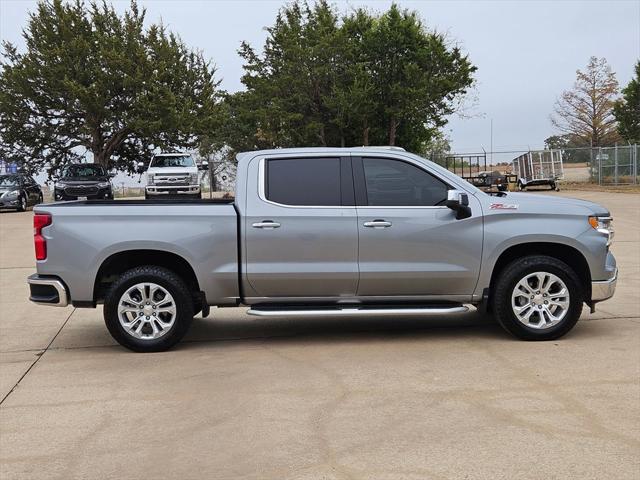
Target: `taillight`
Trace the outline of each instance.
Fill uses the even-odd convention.
[[[36,213],[33,218],[34,232],[34,238],[35,252],[36,260],[45,260],[47,256],[46,240],[42,234],[42,228],[52,224],[52,219],[51,215],[47,214],[40,214]]]

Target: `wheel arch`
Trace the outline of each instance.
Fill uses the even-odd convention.
[[[93,301],[98,302],[104,299],[104,296],[110,284],[114,281],[116,276],[132,268],[145,265],[151,265],[163,267],[173,272],[181,278],[193,293],[200,292],[200,286],[194,270],[187,260],[175,253],[163,250],[145,249],[135,249],[122,251],[114,253],[105,259],[101,264],[95,276],[93,292]]]
[[[510,263],[515,259],[533,255],[544,255],[555,258],[565,263],[572,268],[581,280],[585,299],[591,298],[591,273],[588,262],[584,255],[576,248],[566,244],[549,242],[527,242],[513,245],[504,250],[497,259],[493,267],[489,287],[489,298],[494,289],[496,281],[501,271]]]

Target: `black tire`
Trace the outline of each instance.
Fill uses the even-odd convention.
[[[20,194],[18,200],[17,212],[24,212],[27,210],[28,206],[28,202],[24,194]]]
[[[492,297],[492,304],[494,315],[503,328],[516,337],[523,340],[534,341],[553,340],[561,337],[570,331],[575,325],[581,314],[584,295],[581,281],[575,272],[565,263],[555,258],[542,255],[532,255],[515,260],[505,267],[499,274]],[[560,278],[565,284],[569,292],[569,305],[565,317],[558,323],[545,329],[538,329],[525,325],[518,320],[511,306],[511,296],[518,282],[527,275],[536,272],[543,272],[550,273]]]
[[[182,339],[190,327],[194,315],[192,294],[182,279],[168,269],[150,265],[133,268],[125,272],[112,284],[105,298],[104,307],[104,318],[107,328],[115,340],[121,345],[135,352],[156,352],[168,350]],[[136,338],[128,333],[119,322],[118,315],[118,305],[121,297],[130,287],[143,282],[151,282],[159,285],[167,290],[173,297],[176,305],[176,319],[168,332],[159,338],[146,340]]]
[[[522,182],[518,182],[517,187],[518,185],[518,190],[520,191],[524,191],[526,190],[526,186],[524,186]]]

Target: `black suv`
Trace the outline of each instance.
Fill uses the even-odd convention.
[[[0,208],[10,208],[19,211],[24,211],[30,206],[38,204],[43,202],[43,194],[41,188],[30,175],[22,174],[8,174],[6,175],[0,175]]]
[[[57,178],[54,188],[54,201],[85,199],[113,199],[113,191],[110,179],[112,176],[107,173],[103,166],[96,164],[72,164],[64,167],[59,178]]]

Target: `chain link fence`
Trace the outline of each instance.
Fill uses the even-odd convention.
[[[631,184],[636,185],[640,183],[638,164],[638,160],[640,149],[638,145],[631,145],[591,149],[591,178],[593,182],[602,185],[606,184],[617,185]]]
[[[640,159],[640,145],[625,145],[623,146],[588,148],[570,148],[562,150],[565,175],[566,181],[595,183],[601,185],[640,185],[640,172],[638,166]]]

